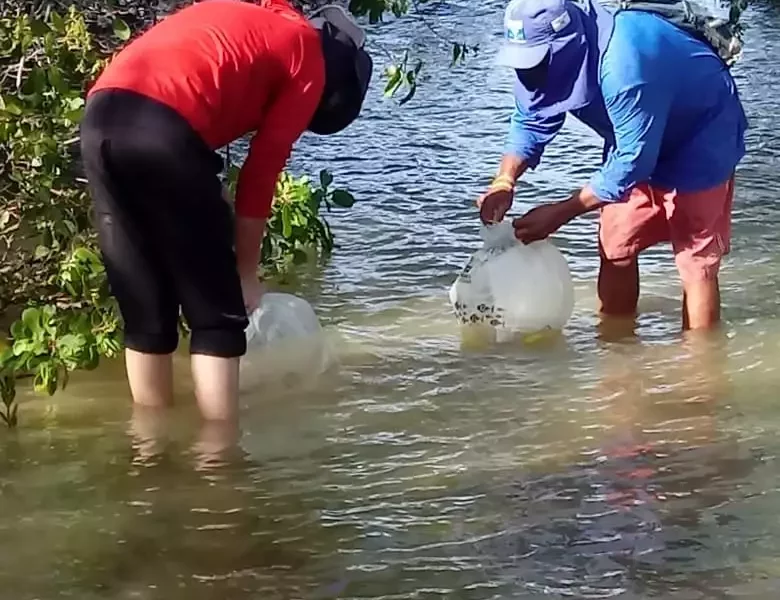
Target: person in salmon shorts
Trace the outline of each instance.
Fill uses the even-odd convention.
[[[745,153],[745,133],[748,123],[728,66],[706,39],[652,12],[640,10],[609,10],[594,0],[511,0],[504,13],[504,41],[498,55],[498,63],[515,71],[515,105],[502,162],[490,187],[477,201],[483,223],[501,221],[513,202],[515,182],[526,170],[536,168],[546,146],[555,138],[569,113],[604,139],[603,163],[586,185],[562,201],[542,204],[513,221],[516,237],[525,243],[546,238],[577,216],[600,209],[598,294],[602,316],[635,317],[639,295],[638,255],[644,250],[661,242],[671,242],[683,289],[683,329],[709,329],[720,323],[719,269],[722,257],[729,252],[735,169]]]
[[[247,314],[257,307],[262,290],[257,274],[262,242],[278,178],[296,141],[306,130],[326,136],[343,130],[359,116],[372,73],[372,61],[364,48],[365,34],[340,5],[324,6],[307,18],[284,0],[204,0],[175,12],[129,43],[110,62],[89,90],[81,131],[82,160],[94,206],[99,241],[111,291],[117,301],[124,322],[125,360],[131,393],[137,405],[157,407],[169,404],[173,397],[172,356],[178,345],[178,317],[181,309],[191,330],[190,351],[195,393],[202,415],[208,422],[237,420],[239,359],[246,351]],[[216,150],[251,133],[248,154],[239,175],[233,213],[219,177],[224,165]]]

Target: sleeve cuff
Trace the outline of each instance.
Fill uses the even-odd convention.
[[[510,143],[505,145],[504,154],[512,155],[526,162],[530,169],[535,169],[539,164],[541,157],[541,152],[532,149],[528,147],[519,147]]]
[[[603,202],[613,203],[621,201],[624,195],[618,186],[608,181],[604,176],[600,170],[590,178],[589,185],[594,194]]]

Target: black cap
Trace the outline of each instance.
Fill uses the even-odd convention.
[[[326,20],[319,30],[325,66],[325,85],[321,99],[308,128],[311,132],[322,135],[334,134],[348,127],[360,114],[372,75],[373,63],[369,54],[346,32]]]

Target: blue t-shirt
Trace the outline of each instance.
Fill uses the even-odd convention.
[[[609,202],[620,201],[634,185],[644,182],[684,192],[702,191],[728,180],[745,153],[744,137],[747,121],[733,79],[726,66],[707,45],[655,14],[636,11],[623,11],[616,14],[613,34],[602,57],[599,72],[600,95],[588,105],[571,113],[602,137],[611,149],[604,163],[591,179],[590,185],[601,200]],[[562,127],[566,114],[544,117],[528,113],[516,103],[507,142],[506,151],[525,159],[532,168],[537,165],[545,147]]]

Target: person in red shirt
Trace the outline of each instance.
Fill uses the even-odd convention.
[[[306,18],[284,0],[268,0],[252,3],[239,0],[206,0],[177,11],[132,41],[113,58],[89,91],[81,131],[82,158],[95,211],[99,239],[109,283],[124,320],[127,374],[135,403],[159,407],[172,401],[172,355],[178,344],[178,318],[180,307],[192,331],[190,350],[195,391],[203,416],[209,420],[235,420],[237,412],[238,365],[246,349],[247,314],[257,307],[262,290],[257,275],[260,250],[277,180],[297,139],[305,130],[325,135],[343,130],[359,116],[372,72],[372,58],[364,51],[365,33],[340,6],[329,5]],[[219,177],[224,165],[216,150],[251,132],[255,132],[239,177],[233,216]]]

